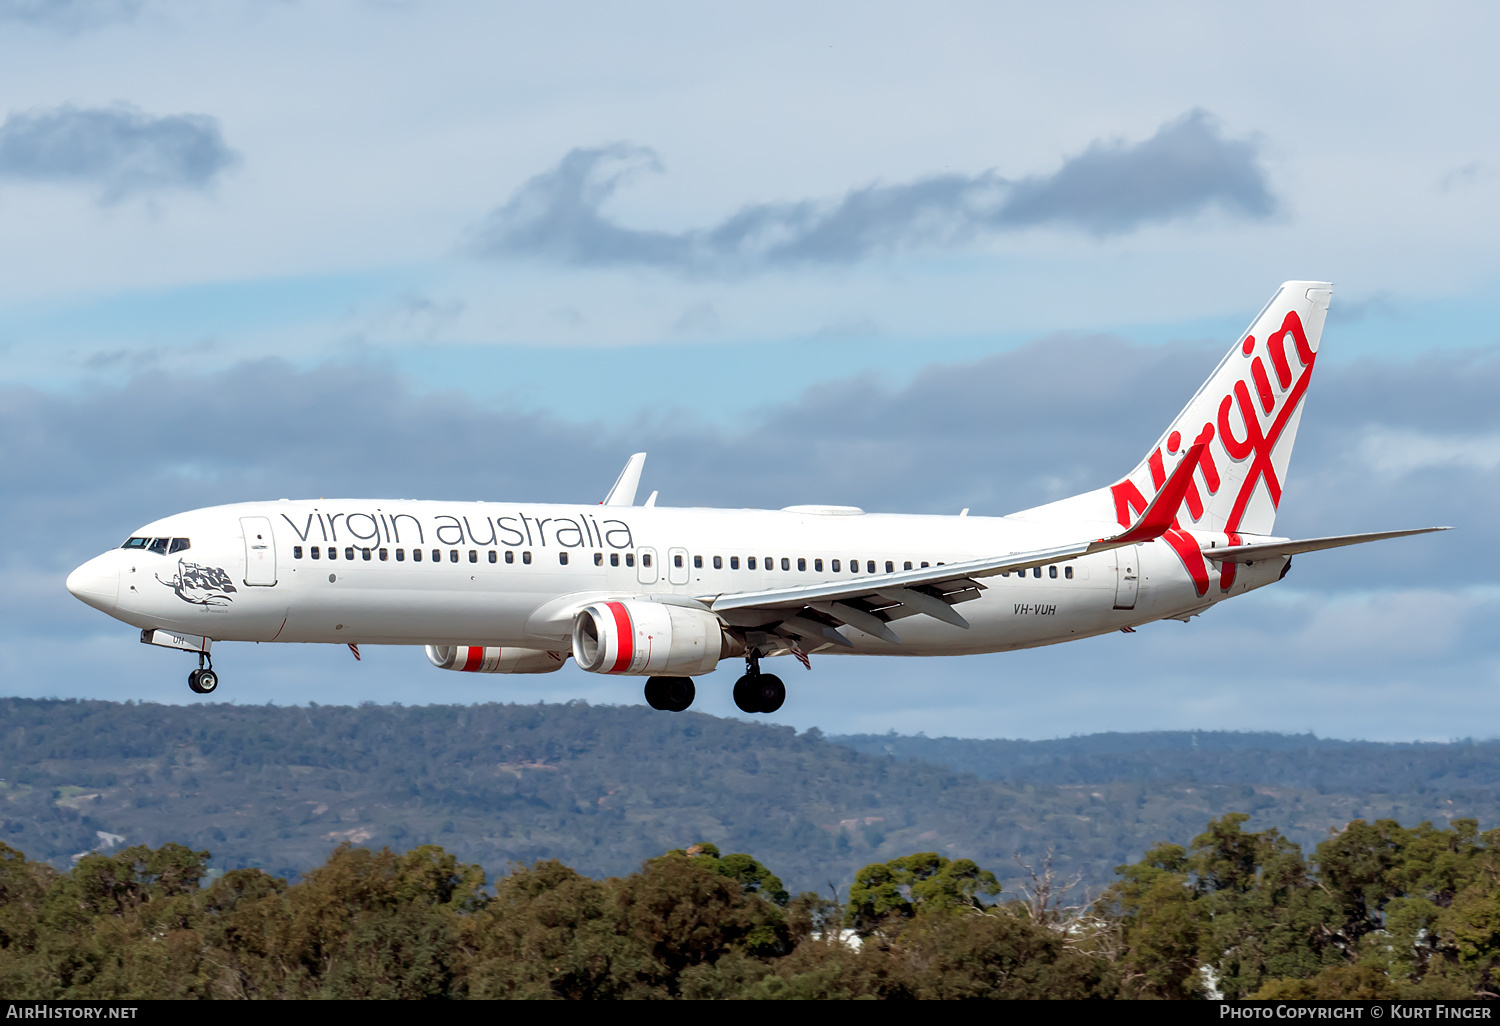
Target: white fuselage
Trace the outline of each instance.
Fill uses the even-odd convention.
[[[1117,524],[1013,518],[868,514],[832,507],[827,512],[373,500],[282,501],[214,507],[178,514],[141,527],[135,538],[186,540],[178,552],[125,547],[107,552],[77,569],[68,584],[84,600],[128,624],[229,641],[425,645],[523,646],[565,651],[572,615],[585,601],[621,597],[710,601],[720,595],[856,580],[869,575],[1028,550],[1118,530]],[[922,615],[895,621],[899,645],[846,627],[851,647],[823,646],[821,652],[926,656],[992,652],[1057,643],[1169,617],[1183,617],[1278,579],[1288,561],[1283,556],[1241,568],[1226,592],[1215,578],[1204,596],[1164,539],[1060,562],[1033,572],[987,577],[977,598],[958,605],[968,629]],[[760,614],[749,610],[726,616],[728,624],[752,628]],[[1193,532],[1202,546],[1223,537]]]

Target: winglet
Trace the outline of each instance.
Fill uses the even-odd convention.
[[[647,453],[635,453],[630,457],[615,483],[601,503],[607,506],[632,506],[634,502]]]
[[[1152,540],[1164,534],[1173,524],[1207,443],[1199,442],[1189,448],[1171,475],[1134,524],[1121,534],[1098,540],[1090,547],[1091,551]]]

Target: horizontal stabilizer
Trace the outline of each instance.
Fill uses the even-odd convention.
[[[1279,541],[1223,548],[1206,548],[1202,550],[1204,557],[1217,562],[1250,563],[1258,560],[1415,535],[1448,530],[1449,526],[1358,534],[1289,541]]]

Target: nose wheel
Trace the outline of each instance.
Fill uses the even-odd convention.
[[[778,676],[761,672],[759,668],[759,653],[753,649],[746,655],[747,673],[736,682],[733,691],[733,698],[737,708],[746,713],[773,713],[780,709],[785,702],[786,692],[784,684]]]
[[[207,666],[203,666],[205,654],[200,654],[200,667],[192,671],[188,676],[189,689],[198,694],[210,694],[216,691],[219,683],[216,672],[212,669],[211,658],[209,656]]]

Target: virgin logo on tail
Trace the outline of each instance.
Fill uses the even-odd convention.
[[[1279,506],[1283,486],[1272,458],[1301,402],[1310,381],[1316,356],[1298,313],[1293,309],[1259,347],[1253,334],[1246,336],[1239,348],[1249,365],[1238,373],[1226,366],[1233,384],[1218,376],[1209,384],[1220,386],[1216,415],[1203,421],[1203,403],[1193,402],[1183,419],[1195,413],[1202,422],[1193,441],[1206,443],[1199,465],[1204,491],[1200,492],[1196,479],[1190,484],[1182,504],[1193,523],[1185,529],[1178,518],[1164,536],[1193,580],[1199,596],[1207,594],[1211,575],[1198,543],[1187,531],[1196,528],[1228,534],[1231,545],[1238,544],[1241,524],[1257,486],[1263,483],[1273,510]],[[1149,504],[1132,474],[1110,488],[1119,524],[1129,526]],[[1161,445],[1145,460],[1154,496],[1168,479]],[[1196,429],[1199,421],[1176,425],[1164,441],[1167,454],[1177,454],[1184,448],[1181,427]],[[1235,563],[1225,563],[1220,574],[1220,588],[1227,593],[1234,581]],[[1232,494],[1219,495],[1227,477],[1239,481]],[[1220,454],[1237,468],[1222,475],[1217,458]],[[1289,358],[1289,341],[1301,367],[1294,370]],[[1275,376],[1275,388],[1266,365],[1267,356]]]

